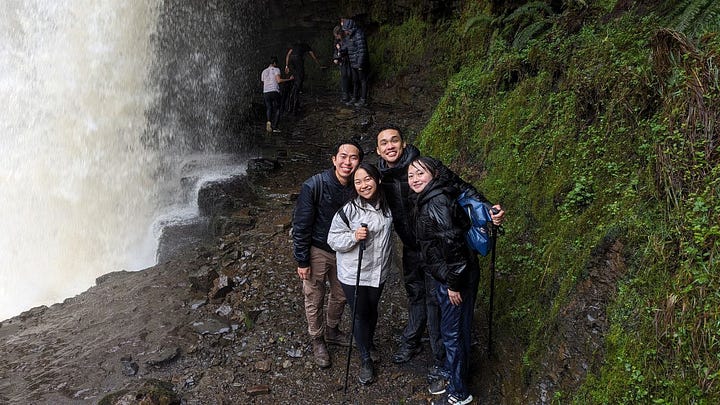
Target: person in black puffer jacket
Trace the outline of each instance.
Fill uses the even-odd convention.
[[[352,68],[353,93],[353,97],[346,105],[364,106],[367,104],[368,88],[368,80],[369,58],[368,49],[364,31],[357,26],[354,20],[350,19],[343,19],[341,25],[347,39],[341,46],[341,51],[346,51]]]
[[[432,383],[429,389],[433,394],[447,393],[444,404],[466,404],[471,402],[473,398],[468,389],[467,383],[471,345],[471,336],[473,315],[479,280],[479,269],[477,256],[468,246],[465,236],[471,225],[470,220],[456,200],[461,192],[440,169],[441,163],[429,157],[418,157],[412,161],[408,167],[408,184],[415,194],[411,196],[416,239],[427,271],[437,280],[438,285],[435,291],[441,314],[440,331],[446,352],[445,371],[448,380],[438,380]]]

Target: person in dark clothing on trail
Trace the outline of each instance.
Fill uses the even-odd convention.
[[[347,46],[342,45],[347,42],[347,38],[341,26],[337,25],[333,31],[334,40],[333,61],[338,67],[340,72],[341,102],[346,103],[350,100],[350,96],[352,81],[352,70],[347,52]]]
[[[363,151],[355,141],[341,141],[335,146],[332,158],[333,167],[312,176],[303,183],[294,212],[292,240],[294,257],[298,264],[297,273],[302,281],[308,332],[312,340],[315,363],[322,368],[330,367],[330,357],[325,343],[330,343],[347,346],[349,344],[348,335],[338,329],[346,301],[342,287],[338,279],[336,257],[335,253],[327,243],[328,233],[334,216],[338,209],[350,199],[353,193],[352,175],[363,157]],[[326,286],[326,280],[330,286],[326,312],[324,313]]]
[[[379,129],[377,137],[377,152],[380,158],[378,165],[383,177],[381,185],[391,209],[395,231],[403,243],[402,254],[402,265],[403,279],[408,299],[408,322],[401,337],[401,343],[392,360],[396,363],[405,363],[422,350],[421,340],[426,324],[430,341],[430,346],[433,356],[433,365],[430,372],[431,379],[444,379],[443,371],[445,360],[445,351],[441,342],[440,329],[440,312],[434,291],[438,284],[426,271],[424,262],[415,235],[415,229],[411,214],[410,196],[412,192],[407,181],[407,169],[410,163],[421,154],[415,146],[405,144],[401,130],[397,126],[389,125]],[[457,187],[477,200],[486,201],[485,197],[471,185],[465,182],[445,167],[441,166],[440,170],[447,173]],[[497,217],[502,218],[505,212],[500,212]]]
[[[352,71],[352,76],[353,90],[352,99],[348,101],[347,105],[363,106],[367,105],[368,95],[369,54],[364,31],[357,26],[354,20],[350,19],[343,19],[341,24],[347,38],[347,40],[340,49],[347,51]]]
[[[285,73],[290,74],[295,78],[289,98],[290,100],[289,112],[297,112],[300,106],[300,95],[303,91],[305,75],[305,68],[304,63],[306,54],[310,55],[319,68],[321,65],[313,50],[307,43],[301,42],[296,42],[291,45],[286,55],[285,62]]]

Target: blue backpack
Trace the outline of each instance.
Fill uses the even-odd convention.
[[[488,204],[481,202],[466,195],[465,191],[457,199],[458,204],[462,207],[472,222],[471,226],[466,235],[466,239],[469,247],[481,255],[486,256],[490,248],[490,233],[489,226],[492,226],[491,212],[491,208]]]

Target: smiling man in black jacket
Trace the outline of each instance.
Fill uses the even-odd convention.
[[[325,343],[330,343],[347,346],[349,342],[348,335],[340,331],[338,326],[340,322],[346,301],[342,288],[338,280],[335,253],[327,243],[327,237],[334,214],[352,196],[353,184],[349,181],[364,155],[362,149],[355,141],[342,141],[335,145],[332,161],[333,167],[311,177],[303,183],[294,213],[293,226],[293,253],[298,264],[297,271],[298,277],[302,280],[308,331],[312,339],[313,349],[316,364],[322,368],[330,367],[330,357]],[[330,285],[326,315],[323,311],[326,290],[325,285],[326,279]]]

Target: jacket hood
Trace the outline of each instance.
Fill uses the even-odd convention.
[[[354,20],[350,19],[345,19],[342,24],[342,29],[345,31],[353,31],[356,27]]]

